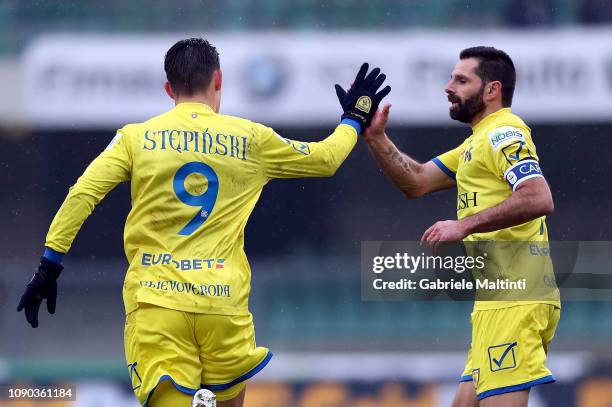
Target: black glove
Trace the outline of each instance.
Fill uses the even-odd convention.
[[[50,314],[54,314],[56,308],[57,286],[57,279],[64,267],[52,262],[41,256],[40,264],[37,271],[27,286],[18,306],[17,311],[19,312],[25,308],[26,319],[34,329],[38,326],[38,316],[39,308],[43,299],[47,299],[47,309]]]
[[[379,92],[376,93],[386,78],[386,74],[381,74],[379,68],[375,68],[366,76],[369,67],[368,63],[363,63],[351,87],[347,92],[338,84],[335,85],[336,93],[344,112],[342,119],[351,119],[359,122],[363,131],[369,126],[376,112],[381,101],[391,91],[391,87],[387,86]]]

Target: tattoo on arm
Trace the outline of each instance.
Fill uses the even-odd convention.
[[[399,151],[394,144],[389,145],[370,145],[370,148],[383,171],[397,187],[409,197],[414,197],[420,187],[418,177],[419,173],[418,168],[419,164],[408,156]]]
[[[387,151],[383,151],[383,155],[385,155],[389,157],[391,161],[395,163],[401,167],[404,171],[408,173],[412,172],[412,171],[409,159],[402,154],[395,148],[389,147]]]

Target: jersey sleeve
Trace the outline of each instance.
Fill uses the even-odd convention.
[[[69,250],[74,239],[84,222],[91,213],[100,200],[118,184],[129,180],[131,175],[132,159],[128,143],[128,138],[125,129],[119,130],[108,146],[98,157],[94,159],[74,185],[70,187],[68,194],[52,222],[46,238],[45,246],[58,252],[65,253]]]
[[[543,177],[535,147],[528,127],[501,126],[491,131],[487,136],[487,149],[489,152],[489,163],[492,171],[505,180],[514,191],[523,182],[529,179],[539,177]]]
[[[351,125],[339,124],[331,135],[319,142],[307,142],[297,141],[281,137],[271,128],[261,125],[256,128],[261,143],[258,153],[258,158],[267,179],[279,178],[321,177],[332,176],[347,157],[357,142],[357,131]]]
[[[463,148],[463,143],[454,149],[448,151],[432,159],[432,162],[438,166],[444,173],[454,180],[456,178],[456,174],[458,167],[459,161]]]

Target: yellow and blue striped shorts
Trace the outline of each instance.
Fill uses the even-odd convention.
[[[127,315],[125,326],[125,354],[133,389],[141,404],[145,406],[159,383],[165,380],[170,380],[178,390],[188,394],[194,394],[198,389],[205,388],[214,392],[219,400],[229,400],[237,396],[246,385],[246,381],[265,367],[273,354],[266,348],[256,346],[254,328],[252,315],[233,316],[191,313],[164,308],[155,305],[140,303],[139,308]]]
[[[472,314],[472,340],[464,372],[461,377],[461,381],[473,381],[476,391],[478,400],[495,395],[528,389],[534,386],[554,382],[555,378],[546,366],[547,349],[554,336],[560,316],[560,309],[553,305],[541,303],[520,305],[506,308],[483,310],[474,310]]]

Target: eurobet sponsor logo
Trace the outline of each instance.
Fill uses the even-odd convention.
[[[513,139],[516,140],[525,140],[524,136],[520,129],[514,127],[504,126],[506,127],[501,127],[493,131],[489,136],[490,141],[492,145],[493,149],[497,150],[505,141]]]
[[[161,265],[173,266],[177,269],[182,271],[195,270],[217,270],[224,269],[225,265],[225,258],[187,259],[174,259],[171,253],[163,253],[155,254],[146,252],[142,254],[141,265],[147,267]]]

